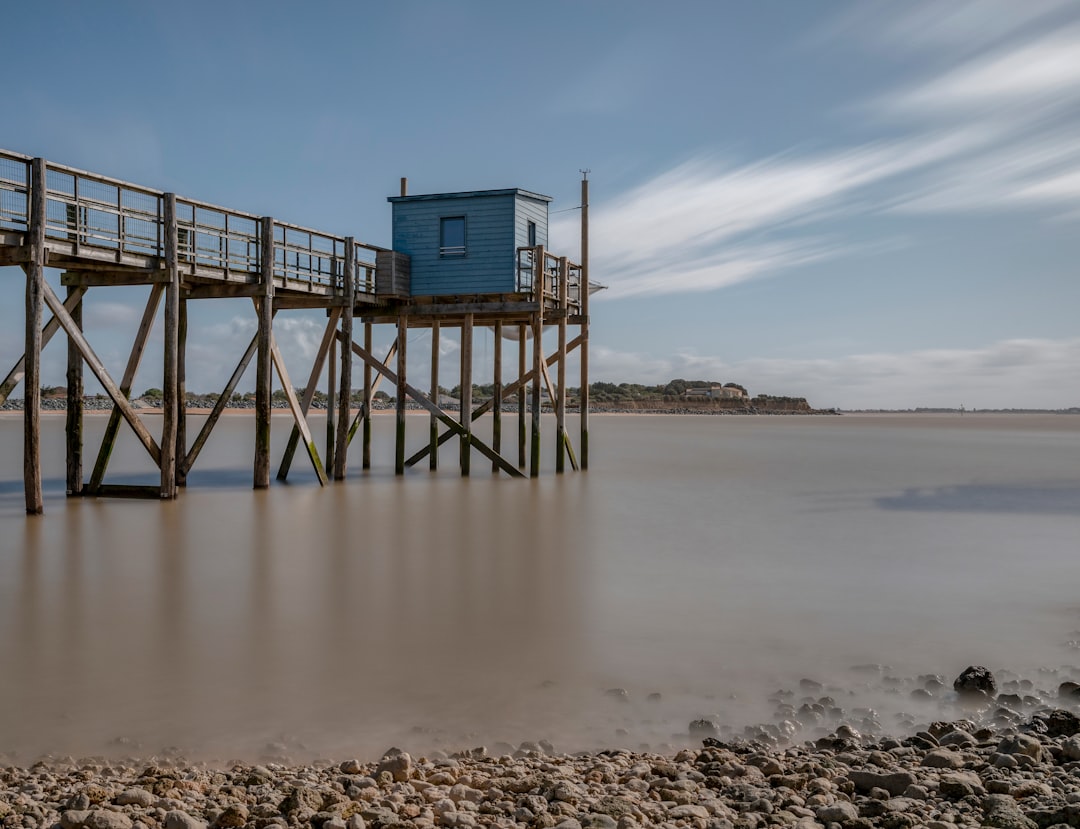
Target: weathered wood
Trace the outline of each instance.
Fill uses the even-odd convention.
[[[466,315],[461,330],[461,358],[459,421],[463,429],[460,444],[460,459],[461,475],[467,477],[470,473],[472,425],[472,402],[473,334],[473,320],[471,315]]]
[[[351,444],[357,430],[362,422],[367,426],[370,422],[370,409],[367,403],[362,403],[355,416],[350,427],[348,435],[348,439]],[[383,361],[383,366],[387,368],[396,354],[397,344],[396,339],[392,344],[386,356]],[[374,380],[371,386],[372,395],[377,389],[384,376],[380,373]],[[365,363],[364,370],[370,370],[370,367]],[[365,337],[366,342],[369,338]]]
[[[4,403],[10,394],[22,379],[25,373],[25,355],[22,355],[0,385],[0,406]],[[76,287],[68,290],[64,305],[70,313],[74,313],[86,292],[86,287]],[[41,332],[41,346],[42,350],[46,347],[60,327],[59,321],[52,315]]]
[[[179,271],[176,204],[176,194],[166,193],[163,200],[163,223],[165,267],[170,279],[165,288],[163,400],[160,470],[160,498],[171,499],[176,497],[176,450],[178,407],[178,382],[177,378],[179,333],[180,276]]]
[[[156,267],[150,270],[138,269],[113,270],[114,265],[109,266],[109,270],[94,270],[94,264],[80,262],[74,266],[80,270],[74,271],[64,271],[61,275],[60,284],[65,287],[71,286],[92,287],[108,287],[128,285],[141,286],[154,283],[164,283],[169,280],[166,272]]]
[[[584,175],[581,186],[581,228],[580,275],[581,285],[579,290],[580,298],[581,327],[580,332],[581,345],[579,358],[580,366],[579,418],[580,428],[580,465],[582,470],[588,469],[589,427],[589,356],[588,349],[589,325],[589,182]]]
[[[164,284],[157,283],[152,286],[121,381],[119,389],[125,400],[129,399],[133,383],[145,352],[145,348],[165,289]],[[119,405],[114,404],[99,449],[88,487],[91,493],[95,494],[101,487],[117,437],[123,413]]]
[[[336,449],[333,465],[333,475],[335,480],[345,480],[347,472],[347,455],[349,443],[348,437],[351,406],[353,365],[351,343],[353,339],[354,305],[356,265],[356,246],[354,237],[346,237],[345,242],[345,250],[343,283],[346,302],[341,321],[341,329],[344,345],[341,350],[341,368],[338,421],[336,439]]]
[[[430,395],[433,402],[438,406],[440,402],[439,385],[440,331],[440,323],[436,321],[432,324],[431,336],[432,340],[431,355],[431,378]],[[429,467],[432,471],[437,470],[438,462],[439,431],[437,419],[433,413],[430,418],[429,433]]]
[[[160,485],[152,485],[107,484],[103,484],[92,494],[97,497],[104,497],[124,499],[152,499],[156,500],[160,498]]]
[[[256,352],[259,338],[257,333],[252,339],[250,343],[206,420],[181,465],[185,476],[189,473],[212,431],[231,399],[236,387]]]
[[[405,315],[398,318],[398,342],[396,392],[395,465],[395,475],[404,475],[405,447],[406,408],[405,391],[406,378],[407,322]]]
[[[518,408],[518,467],[523,469],[526,465],[526,443],[527,439],[526,416],[526,404],[524,390],[524,383],[517,388],[516,393]],[[526,333],[527,327],[524,323],[518,326],[518,378],[525,378],[527,361],[526,352]]]
[[[520,375],[518,379],[504,387],[504,395],[517,394],[520,405],[524,407],[524,395],[523,391],[529,384],[534,376],[532,370],[524,371],[523,367],[526,363],[524,352],[519,351],[519,367],[524,373]],[[525,467],[526,430],[524,412],[519,408],[520,421],[519,438],[519,467]],[[494,403],[494,398],[490,398],[474,410],[471,417],[474,421],[490,411]],[[426,445],[407,460],[406,466],[411,466],[428,456],[430,446]],[[437,440],[440,447],[456,435],[452,432],[443,432]],[[571,341],[567,346],[567,355],[580,346],[580,336]],[[546,361],[548,366],[553,365],[559,358],[559,354],[551,354]],[[527,338],[523,337],[518,342],[525,343]]]
[[[334,336],[331,340],[329,352],[327,358],[327,395],[325,449],[327,470],[331,475],[334,468],[334,454],[336,447],[337,391],[337,382],[338,360],[337,352],[338,346],[338,337]],[[341,350],[349,350],[347,346]]]
[[[493,372],[493,399],[492,447],[495,452],[501,454],[501,431],[502,425],[501,420],[503,401],[502,372],[502,321],[496,321],[494,325]],[[493,472],[497,471],[497,465],[493,463]]]
[[[31,253],[31,248],[27,245],[21,245],[17,247],[0,247],[0,266],[21,266],[29,264]]]
[[[309,411],[324,364],[331,349],[337,344],[336,330],[341,310],[336,308],[330,311],[327,323],[311,369],[301,402],[301,409],[305,416]],[[298,426],[294,424],[289,437],[277,475],[278,480],[286,481],[300,438],[300,432]]]
[[[69,339],[67,347],[67,368],[66,453],[66,492],[69,497],[82,495],[83,483],[82,455],[83,451],[83,414],[84,404],[83,361],[76,345]],[[81,330],[82,326],[82,305],[78,300],[85,291],[85,287],[67,287],[66,307],[75,300],[70,310],[74,324]]]
[[[363,369],[363,419],[362,448],[362,470],[370,469],[371,461],[371,439],[372,435],[371,422],[372,398],[374,391],[372,383],[372,369],[365,361]],[[365,322],[364,329],[364,347],[367,352],[371,352],[373,344],[373,325]]]
[[[540,470],[541,414],[541,376],[544,363],[542,338],[543,334],[543,304],[545,273],[545,250],[543,245],[536,247],[536,260],[534,266],[534,289],[540,309],[534,314],[532,321],[533,344],[532,348],[533,376],[530,401],[531,409],[530,477],[538,477]]]
[[[271,355],[272,361],[277,370],[279,378],[295,422],[300,431],[301,436],[319,481],[322,486],[327,483],[327,477],[316,446],[308,426],[298,399],[292,386],[289,377],[284,361],[274,338],[271,333]]]
[[[563,473],[565,469],[565,447],[567,435],[565,426],[566,404],[566,364],[565,353],[567,342],[567,322],[564,314],[557,321],[558,342],[557,351],[559,356],[557,372],[557,398],[552,398],[556,408],[556,473]],[[565,312],[568,304],[568,290],[569,266],[567,257],[560,257],[559,262],[559,308]]]
[[[256,362],[256,438],[253,483],[254,488],[267,488],[270,483],[270,460],[272,385],[272,331],[274,284],[273,280],[274,264],[274,220],[264,216],[260,221],[260,253],[261,297],[257,303],[259,324],[258,329],[258,348]]]
[[[74,339],[86,363],[94,373],[98,380],[117,406],[156,465],[160,464],[160,449],[152,436],[141,421],[127,397],[113,381],[101,361],[74,322],[51,287],[45,281],[43,285],[45,302],[59,319],[62,327],[70,338]]]
[[[188,316],[187,299],[181,298],[179,305],[178,338],[177,349],[177,423],[176,446],[176,483],[178,487],[186,487],[186,470],[183,464],[187,454],[187,428],[186,375],[186,348],[188,324]]]
[[[41,324],[43,312],[43,295],[48,286],[44,278],[46,258],[45,239],[46,217],[46,165],[44,159],[36,158],[31,161],[31,186],[27,243],[29,247],[29,257],[24,268],[26,276],[25,309],[25,339],[24,362],[25,377],[24,400],[24,484],[26,513],[34,515],[44,513],[40,459],[41,352],[42,346]]]

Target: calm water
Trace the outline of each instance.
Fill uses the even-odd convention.
[[[46,517],[27,521],[21,503],[21,416],[0,418],[0,752],[99,752],[120,736],[153,753],[168,745],[216,757],[254,755],[275,740],[294,753],[369,755],[394,744],[417,748],[550,738],[561,748],[656,744],[705,714],[738,724],[764,714],[763,696],[804,676],[839,681],[853,663],[885,663],[898,672],[954,675],[972,662],[1022,671],[1077,661],[1064,642],[1080,635],[1080,418],[1063,416],[594,417],[590,472],[521,482],[490,476],[478,455],[468,482],[455,473],[457,447],[448,443],[438,475],[419,468],[401,480],[392,476],[392,417],[377,417],[375,472],[321,490],[298,459],[290,484],[251,491],[252,417],[225,417],[178,502],[66,500],[63,493],[63,417],[45,417]],[[150,464],[132,437],[124,436],[108,480],[153,482]],[[411,447],[425,440],[427,418],[410,417]],[[89,448],[104,427],[104,417],[88,417]],[[274,418],[275,445],[287,437],[288,420]],[[616,686],[628,690],[628,703],[603,693]]]

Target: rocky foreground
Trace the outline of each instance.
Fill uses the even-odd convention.
[[[848,721],[815,740],[789,745],[779,738],[794,722],[781,718],[756,739],[704,736],[701,748],[659,753],[615,750],[560,756],[551,745],[527,743],[498,757],[482,749],[417,758],[393,748],[376,762],[320,762],[304,765],[237,763],[223,769],[176,759],[126,760],[48,758],[30,766],[0,769],[0,820],[4,827],[35,829],[255,829],[310,826],[316,829],[411,829],[415,827],[542,827],[627,829],[642,826],[748,829],[783,826],[828,829],[993,827],[1027,829],[1080,825],[1080,721],[1074,712],[1080,700],[1080,685],[1062,682],[1053,703],[1030,694],[999,693],[992,674],[973,666],[954,681],[956,710],[968,716],[933,722],[901,739],[883,737],[873,726],[861,732]],[[780,705],[780,713],[805,720],[828,714],[831,699],[809,696]],[[714,733],[715,723],[691,722],[690,733]]]

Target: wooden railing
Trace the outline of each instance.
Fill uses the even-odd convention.
[[[536,265],[537,255],[541,248],[537,247],[519,247],[517,251],[517,291],[525,293],[533,293],[536,280]],[[543,295],[545,299],[558,301],[560,297],[560,258],[545,251],[543,269]],[[570,306],[580,307],[581,293],[581,265],[569,261],[567,280],[567,301]]]
[[[93,252],[112,252],[121,263],[124,256],[159,258],[164,255],[163,224],[163,192],[64,166],[47,163],[45,179],[46,199],[46,240],[68,245],[72,256]],[[178,251],[183,273],[211,278],[261,274],[262,217],[189,199],[177,197]],[[347,238],[273,220],[274,277],[283,280],[285,287],[315,287],[334,293],[342,292]],[[25,232],[28,228],[32,184],[31,157],[0,149],[0,231]],[[355,293],[375,294],[375,254],[386,249],[355,241]]]

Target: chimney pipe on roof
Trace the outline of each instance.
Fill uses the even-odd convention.
[[[400,177],[400,196],[403,197],[407,196],[407,177]]]

